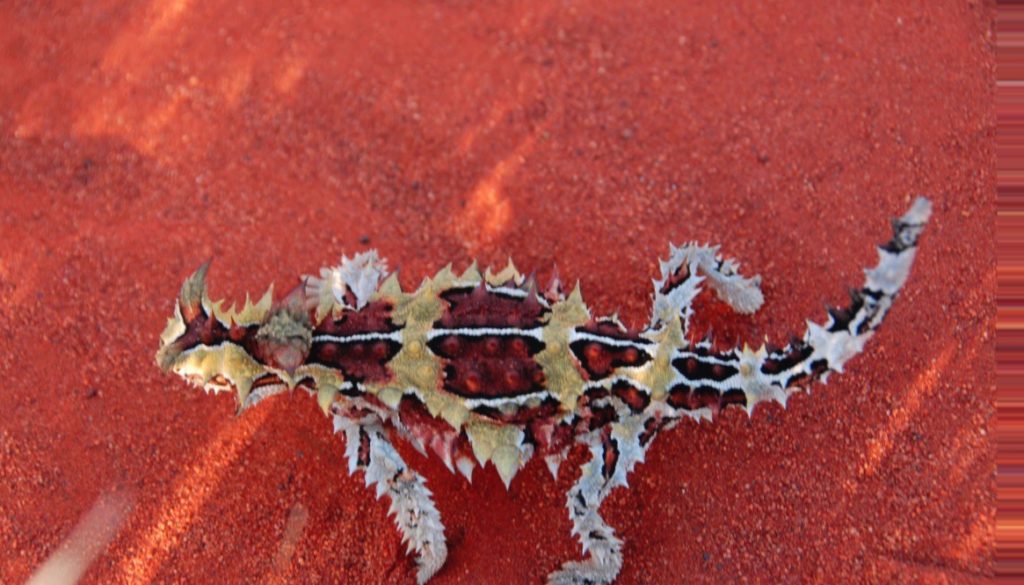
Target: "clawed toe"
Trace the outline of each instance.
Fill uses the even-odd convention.
[[[591,560],[580,562],[575,561],[564,563],[561,569],[549,574],[547,585],[607,585],[611,583],[618,573],[618,568],[613,566],[598,564]]]
[[[443,565],[447,556],[447,546],[443,540],[432,544],[425,545],[417,560],[418,567],[416,578],[418,585],[424,585]]]

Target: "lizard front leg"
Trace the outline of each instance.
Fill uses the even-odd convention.
[[[391,443],[379,418],[372,414],[358,418],[335,413],[334,422],[335,433],[344,432],[346,443],[346,454],[350,474],[358,470],[363,470],[366,486],[376,485],[376,494],[378,498],[386,494],[391,500],[389,512],[393,517],[409,552],[417,552],[417,582],[422,585],[432,577],[444,563],[447,555],[447,547],[440,515],[425,484],[425,479],[407,466]]]

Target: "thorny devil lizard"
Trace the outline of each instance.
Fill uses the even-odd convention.
[[[845,308],[831,308],[825,325],[809,322],[805,335],[780,349],[718,348],[708,339],[693,344],[687,337],[693,302],[705,282],[735,311],[749,315],[763,304],[759,277],[744,278],[734,261],[720,258],[718,248],[692,244],[670,248],[670,258],[660,263],[650,324],[641,331],[626,329],[616,317],[592,317],[577,288],[566,298],[556,277],[544,292],[510,266],[499,272],[481,274],[474,265],[458,276],[448,266],[409,294],[373,250],[306,278],[292,293],[275,302],[270,291],[258,302],[225,309],[206,295],[207,263],[185,281],[156,356],[159,366],[211,391],[236,393],[241,412],[272,395],[300,387],[313,394],[345,439],[349,473],[362,470],[367,485],[375,484],[377,496],[388,495],[397,526],[410,551],[418,553],[417,581],[426,583],[446,561],[447,547],[441,518],[422,477],[405,463],[391,443],[398,436],[470,478],[475,464],[493,463],[506,486],[531,457],[541,455],[554,474],[573,443],[585,444],[591,455],[566,498],[573,529],[589,559],[567,563],[548,577],[551,584],[610,583],[622,567],[622,542],[598,512],[610,490],[623,485],[657,433],[685,418],[710,420],[717,411],[735,404],[751,413],[757,403],[773,400],[785,405],[788,396],[836,371],[861,350],[882,321],[909,274],[919,236],[930,214],[930,202],[918,197],[904,216],[894,220],[894,238],[878,248],[879,261]]]

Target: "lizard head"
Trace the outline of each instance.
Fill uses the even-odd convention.
[[[294,372],[307,358],[312,342],[312,327],[302,285],[275,304],[272,299],[272,288],[255,304],[247,298],[243,308],[222,308],[223,301],[210,302],[206,289],[207,262],[185,281],[176,301],[174,310],[161,336],[156,361],[163,371],[176,373],[193,384],[214,392],[233,391],[237,396],[239,405],[244,408],[250,405],[247,401],[257,388],[264,390],[251,398],[265,395],[270,389],[295,386]]]

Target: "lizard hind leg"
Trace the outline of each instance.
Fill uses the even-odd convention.
[[[424,478],[408,467],[393,446],[379,420],[369,417],[355,419],[336,414],[334,420],[335,432],[345,432],[346,454],[350,474],[358,470],[363,470],[366,486],[375,485],[377,498],[387,495],[391,501],[389,512],[393,517],[408,551],[417,553],[417,583],[423,585],[444,565],[448,551],[442,522]]]
[[[573,527],[572,531],[580,540],[584,553],[591,556],[584,561],[570,561],[548,576],[548,585],[607,585],[617,577],[623,562],[622,549],[623,541],[615,536],[614,530],[600,517],[599,508],[602,502],[615,487],[627,485],[626,477],[637,463],[643,461],[645,450],[651,436],[650,415],[633,415],[591,434],[586,440],[591,452],[591,459],[582,466],[580,477],[569,491],[567,497],[567,506]]]
[[[660,279],[654,281],[655,290],[651,324],[652,329],[670,321],[677,315],[683,319],[684,332],[692,314],[692,302],[698,295],[705,280],[716,291],[718,298],[740,313],[749,314],[758,310],[765,300],[760,289],[761,276],[746,278],[738,273],[739,264],[731,259],[723,259],[718,253],[719,248],[689,243],[680,247],[671,246],[668,260],[660,261]]]

